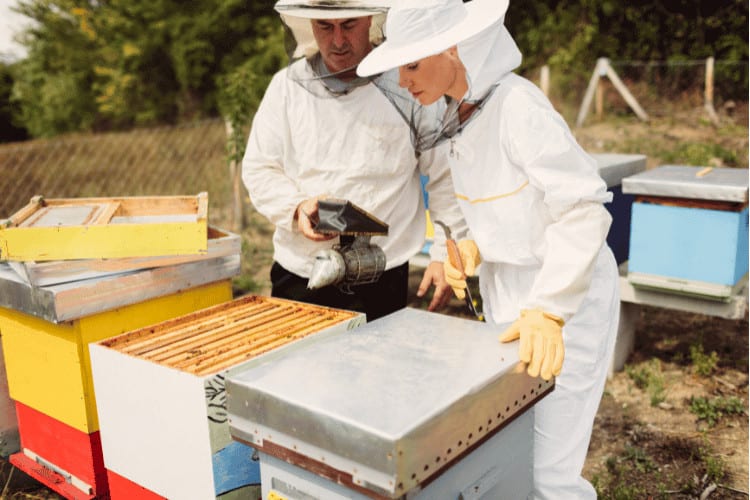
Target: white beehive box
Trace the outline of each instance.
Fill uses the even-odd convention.
[[[264,353],[320,335],[352,329],[365,321],[362,314],[267,297],[248,296],[92,345],[90,349],[105,468],[161,496],[174,500],[206,499],[221,495],[228,487],[224,482],[230,479],[234,490],[241,478],[229,476],[250,466],[251,449],[245,454],[236,454],[227,462],[218,461],[222,449],[240,444],[232,441],[227,423],[224,383],[227,376],[263,357]]]

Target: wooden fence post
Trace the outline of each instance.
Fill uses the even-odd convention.
[[[599,78],[597,83],[595,97],[595,113],[598,118],[601,118],[603,115],[603,110],[604,88],[604,80],[601,78]]]
[[[549,97],[549,65],[543,65],[540,72],[540,87],[545,96]]]
[[[242,195],[241,168],[234,157],[234,150],[235,146],[232,140],[234,129],[231,122],[225,119],[225,127],[229,144],[232,149],[230,152],[231,159],[229,165],[229,171],[232,184],[232,199],[231,222],[232,231],[239,234],[242,230],[244,224],[242,206]]]
[[[631,108],[641,120],[648,121],[649,117],[641,107],[637,101],[624,84],[611,66],[607,61],[606,73],[613,85],[619,92]]]
[[[578,127],[582,125],[588,113],[595,94],[596,94],[600,79],[605,76],[609,78],[613,85],[631,108],[641,120],[648,121],[649,117],[639,104],[633,95],[632,95],[611,66],[608,58],[599,58],[593,74],[590,80],[577,118],[576,125]]]
[[[603,58],[599,58],[589,83],[582,102],[576,122],[576,126],[581,126],[583,123],[589,111],[593,99],[599,79],[606,74],[607,59]]]
[[[711,120],[714,124],[718,124],[719,120],[713,104],[714,84],[714,57],[707,57],[705,65],[705,82],[704,103],[704,107]]]

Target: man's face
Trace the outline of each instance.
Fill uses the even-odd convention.
[[[371,21],[371,16],[345,19],[315,19],[311,21],[314,35],[324,62],[332,73],[355,67],[368,54],[372,47],[369,38],[369,32]]]

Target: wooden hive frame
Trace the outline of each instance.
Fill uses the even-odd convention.
[[[36,262],[31,261],[25,262],[11,261],[7,262],[25,283],[36,286],[47,286],[93,278],[107,276],[128,271],[165,267],[240,254],[241,246],[241,240],[239,235],[208,225],[207,232],[207,252],[202,254],[153,256],[109,259],[79,259]]]
[[[193,197],[183,196],[47,199],[36,195],[27,205],[7,219],[0,222],[0,259],[24,261],[113,258],[207,253],[207,228],[208,194],[204,192]]]
[[[222,304],[102,342],[102,345],[129,355],[200,376],[204,376],[227,369],[237,364],[355,316],[352,312],[326,308],[280,299],[250,295],[228,303]]]

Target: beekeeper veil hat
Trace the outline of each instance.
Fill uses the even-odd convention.
[[[375,46],[383,41],[383,26],[388,8],[392,5],[392,0],[279,0],[274,7],[281,17],[286,29],[286,48],[290,63],[289,76],[309,91],[322,97],[336,96],[346,94],[353,88],[369,82],[369,78],[356,77],[353,67],[332,74],[323,62],[312,29],[312,21],[316,19],[343,19],[372,16],[370,28],[370,42]],[[337,77],[347,73],[347,78],[342,80]],[[305,59],[307,63],[294,64],[301,59]]]
[[[385,41],[369,53],[358,66],[357,72],[360,76],[369,77],[442,52],[456,45],[459,56],[466,70],[468,90],[460,101],[440,100],[431,106],[425,107],[403,98],[403,90],[393,86],[382,89],[410,125],[415,148],[421,151],[432,147],[459,132],[465,124],[458,119],[458,110],[460,102],[471,102],[478,105],[470,120],[476,117],[483,104],[504,76],[520,65],[522,56],[504,23],[509,0],[474,0],[465,3],[460,0],[401,0],[388,11],[385,28]],[[433,108],[442,108],[439,119]],[[380,83],[390,83],[388,79],[379,78]]]

